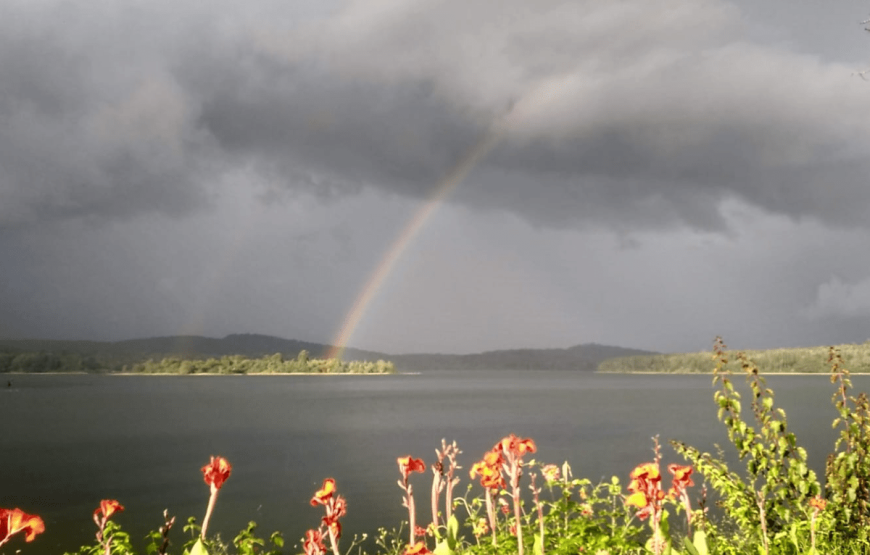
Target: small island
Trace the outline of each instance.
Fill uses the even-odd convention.
[[[351,361],[347,362],[334,358],[309,358],[309,352],[302,350],[296,358],[287,359],[280,353],[259,358],[253,358],[237,355],[201,360],[193,360],[174,357],[168,357],[156,362],[151,359],[124,369],[124,373],[143,374],[178,374],[183,375],[198,374],[395,374],[394,363],[385,360],[369,361]]]
[[[345,351],[350,361],[328,356],[330,346],[254,335],[236,335],[218,339],[184,336],[113,342],[38,340],[0,340],[0,373],[33,374],[57,373],[194,375],[200,374],[391,374],[396,372],[394,363],[381,354],[351,349]]]

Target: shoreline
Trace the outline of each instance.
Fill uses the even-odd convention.
[[[189,377],[223,376],[230,377],[234,376],[238,377],[253,376],[377,376],[398,375],[407,374],[398,372],[392,373],[355,373],[351,372],[337,373],[309,373],[305,372],[285,373],[230,373],[226,374],[216,373],[198,373],[184,374],[162,373],[144,373],[122,372],[100,374],[108,376],[166,376]]]
[[[593,372],[599,375],[652,375],[675,376],[713,376],[712,372],[707,373],[691,372],[665,372],[643,371],[628,371],[626,372]],[[763,377],[776,376],[820,376],[831,377],[830,372],[760,372],[759,375]],[[849,376],[870,376],[870,372],[849,372]],[[739,376],[744,375],[739,373],[733,373],[732,376]]]
[[[410,375],[419,374],[419,372],[415,373],[396,372],[392,373],[355,373],[351,372],[337,373],[308,373],[304,372],[290,373],[255,373],[245,374],[229,373],[225,374],[217,373],[194,373],[188,374],[166,373],[110,372],[9,372],[3,372],[0,376],[38,376],[43,375],[62,376],[83,375],[106,376],[167,376],[188,377],[211,376],[374,376],[397,375]]]
[[[351,372],[335,373],[309,373],[305,372],[285,373],[229,373],[225,374],[217,373],[194,373],[188,374],[166,373],[112,372],[99,373],[95,372],[80,372],[8,372],[0,373],[0,376],[35,376],[44,375],[61,376],[84,375],[107,376],[171,376],[184,377],[227,376],[359,376],[421,375],[421,371],[411,372],[373,373],[355,373]],[[713,373],[681,372],[630,371],[626,372],[600,372],[596,371],[587,374],[602,375],[642,375],[649,376],[653,375],[670,376],[713,376]],[[824,376],[830,378],[831,374],[827,372],[771,372],[767,373],[761,372],[761,377],[778,376]],[[850,376],[870,376],[870,372],[849,372]],[[467,370],[468,374],[473,374],[477,370]],[[741,374],[735,373],[731,376],[740,376]],[[576,375],[584,375],[588,373],[578,373]],[[437,368],[429,371],[438,371]],[[572,372],[570,369],[563,372]]]

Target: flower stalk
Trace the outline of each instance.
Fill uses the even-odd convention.
[[[105,555],[110,555],[111,551],[112,536],[105,537],[105,529],[108,522],[113,514],[124,511],[124,507],[116,500],[102,500],[99,507],[93,512],[93,519],[98,528],[96,538],[99,544],[103,546]]]
[[[208,525],[215,506],[218,494],[224,483],[231,474],[232,468],[230,464],[225,458],[212,456],[210,462],[202,468],[204,482],[210,487],[210,496],[206,512],[201,529],[200,539],[205,541]]]
[[[411,473],[416,472],[423,473],[425,470],[425,463],[420,459],[415,459],[410,456],[406,456],[397,458],[400,473],[402,477],[398,482],[399,487],[404,491],[403,504],[409,510],[409,546],[414,546],[417,532],[415,516],[415,508],[412,485],[409,482],[409,477]]]
[[[343,496],[335,495],[336,488],[334,479],[326,478],[320,490],[315,493],[310,502],[312,506],[323,505],[325,510],[325,515],[322,519],[321,529],[315,530],[309,530],[312,534],[306,538],[310,549],[317,549],[311,555],[318,555],[325,550],[322,541],[322,529],[325,525],[330,541],[333,555],[340,555],[339,551],[338,542],[341,536],[341,526],[339,519],[347,513],[347,503]]]
[[[494,451],[498,451],[503,458],[503,468],[510,481],[511,490],[510,495],[513,501],[514,525],[517,538],[519,555],[523,555],[524,551],[522,524],[522,513],[519,482],[522,474],[522,457],[527,453],[536,453],[536,445],[531,438],[522,439],[513,434],[504,438],[495,446]]]

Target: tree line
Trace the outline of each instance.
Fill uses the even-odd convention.
[[[0,373],[80,373],[107,373],[118,372],[152,374],[263,374],[296,373],[325,374],[349,373],[362,374],[395,373],[394,363],[387,361],[344,361],[337,359],[324,359],[310,358],[309,353],[303,350],[294,358],[286,359],[282,353],[256,358],[234,355],[217,358],[195,359],[174,356],[164,357],[159,360],[149,359],[139,362],[121,364],[111,361],[102,361],[95,357],[72,353],[30,352],[0,352]]]
[[[638,373],[642,372],[669,373],[711,373],[715,363],[708,352],[634,356],[616,358],[603,361],[598,368],[598,372],[617,373]],[[765,368],[765,373],[829,373],[828,358],[829,347],[809,347],[807,348],[789,348],[745,351],[746,355],[760,366]],[[837,347],[845,363],[853,373],[870,373],[870,341],[860,344],[841,345]],[[737,373],[741,370],[732,361],[728,369]]]

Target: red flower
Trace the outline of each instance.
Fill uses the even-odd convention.
[[[210,463],[202,467],[205,483],[216,490],[221,489],[222,485],[230,476],[232,468],[230,464],[225,458],[212,456]]]
[[[335,480],[331,478],[328,478],[324,480],[322,488],[316,492],[310,502],[313,507],[319,504],[325,505],[329,499],[331,499],[335,491]]]
[[[304,542],[303,543],[303,548],[306,555],[317,555],[325,552],[326,548],[323,542],[323,536],[320,530],[309,529],[306,533]]]
[[[426,466],[422,459],[415,459],[409,455],[404,457],[399,457],[397,460],[399,468],[405,482],[407,482],[409,475],[413,472],[424,473]]]
[[[116,500],[102,500],[99,507],[94,511],[94,519],[98,518],[101,513],[104,519],[109,519],[114,513],[123,511],[124,507]]]
[[[340,518],[346,515],[347,511],[347,504],[345,498],[342,496],[337,496],[333,505],[332,510],[332,518],[336,519]]]
[[[431,553],[427,548],[425,542],[421,541],[416,543],[412,546],[408,546],[405,551],[403,555],[427,555]]]
[[[25,542],[31,542],[35,539],[36,535],[45,532],[45,527],[44,522],[39,516],[33,515],[29,515],[17,508],[11,510],[5,509],[0,509],[0,545],[6,542],[13,535],[22,531],[26,532]]]
[[[341,517],[345,516],[347,511],[347,506],[345,498],[342,496],[337,496],[333,499],[329,499],[324,503],[325,505],[326,515],[322,518],[322,522],[331,530],[335,533],[336,538],[340,537],[341,531],[341,527],[338,521]]]
[[[333,535],[336,540],[341,537],[341,530],[342,530],[340,522],[337,520],[333,520],[326,523],[329,530]]]

